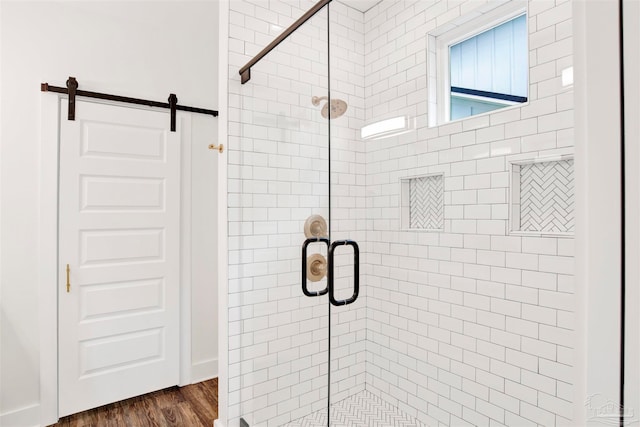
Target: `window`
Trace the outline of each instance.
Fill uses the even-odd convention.
[[[453,21],[429,34],[429,60],[436,62],[429,66],[429,90],[438,94],[430,93],[429,106],[429,122],[431,126],[488,112],[507,107],[520,105],[528,101],[528,47],[527,18],[521,2],[511,1],[485,12],[476,12],[476,17],[470,20],[468,16],[459,17],[460,25]]]
[[[450,119],[453,120],[486,112],[527,101],[527,55],[526,15],[522,15],[458,43],[449,46],[450,92]]]

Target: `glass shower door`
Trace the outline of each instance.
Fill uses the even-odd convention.
[[[327,331],[329,320],[326,268],[329,219],[328,154],[328,124],[321,111],[328,93],[327,76],[327,9],[319,12],[253,67],[251,80],[245,84],[233,80],[230,88],[229,215],[230,275],[229,287],[230,425],[269,426],[286,425],[317,411],[325,414],[327,405],[328,339]],[[250,20],[255,33],[250,39],[241,40],[248,32],[239,32],[231,44],[244,54],[236,62],[243,63],[283,31],[276,11],[261,21],[254,19],[243,3],[230,2],[231,20]],[[300,15],[305,11],[288,5],[292,15]],[[230,69],[237,74],[237,66]]]
[[[364,15],[344,3],[332,2],[329,6],[329,89],[330,95],[328,120],[329,134],[329,185],[331,232],[329,294],[330,309],[329,324],[329,414],[331,426],[360,425],[367,420],[354,410],[353,402],[369,398],[365,390],[367,358],[367,307],[366,303],[370,272],[365,269],[368,254],[367,231],[371,225],[369,221],[365,176],[365,146],[360,137],[360,130],[365,120],[364,66],[364,39],[363,35]]]
[[[458,425],[569,425],[576,378],[574,356],[582,348],[576,343],[573,236],[575,231],[571,9],[563,2],[546,4],[553,12],[533,7],[537,2],[473,2],[464,5],[443,1],[384,0],[363,12],[343,2],[331,2],[255,65],[248,84],[230,83],[229,193],[230,243],[229,405],[231,426]],[[438,91],[448,60],[440,57],[456,50],[438,49],[438,38],[475,20],[503,16],[505,20],[519,19],[527,14],[527,44],[518,56],[533,61],[522,68],[529,90],[525,102],[514,92],[478,86],[462,81]],[[297,19],[306,19],[313,1],[238,1],[230,2],[230,48],[233,73]],[[449,96],[478,101],[480,95],[506,98],[506,108],[456,120],[447,116]],[[554,31],[533,28],[541,13],[562,17]],[[555,33],[554,47],[532,47],[533,29],[545,37]],[[524,29],[505,32],[503,48]],[[510,61],[505,48],[493,56]],[[473,23],[474,31],[490,25]]]

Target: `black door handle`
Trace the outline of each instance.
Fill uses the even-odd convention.
[[[313,237],[305,240],[302,247],[302,289],[304,294],[311,297],[325,295],[328,291],[328,286],[323,289],[319,291],[309,291],[307,287],[307,249],[309,244],[317,242],[324,242],[329,248],[329,240],[325,238],[317,237]],[[330,264],[328,267],[329,271],[331,270]]]
[[[328,255],[328,281],[329,301],[335,306],[347,305],[356,301],[359,294],[359,248],[357,242],[350,240],[338,240],[340,241],[335,241],[330,245]],[[336,300],[334,293],[334,254],[336,247],[345,245],[352,246],[354,253],[354,287],[352,296],[350,298],[343,300]]]

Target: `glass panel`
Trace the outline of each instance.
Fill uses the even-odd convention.
[[[449,47],[450,92],[450,119],[453,120],[483,113],[513,105],[526,102],[528,97],[528,69],[526,15],[522,15],[482,32]]]
[[[353,239],[360,247],[359,300],[348,306],[331,306],[330,371],[331,426],[380,425],[561,425],[571,416],[573,381],[573,290],[573,202],[572,119],[555,107],[565,99],[565,112],[571,111],[572,88],[559,86],[560,69],[572,66],[570,56],[549,60],[550,73],[537,87],[532,105],[492,113],[489,103],[510,104],[461,93],[460,102],[488,115],[430,128],[426,125],[429,90],[426,73],[429,67],[426,35],[439,25],[448,30],[491,11],[492,2],[468,6],[464,13],[448,2],[384,0],[362,14],[340,2],[330,3],[330,90],[333,100],[345,100],[349,108],[330,122],[331,240]],[[349,297],[354,286],[352,248],[340,246],[336,263],[336,300]],[[409,124],[396,132],[371,133],[377,123],[403,116]],[[501,81],[499,86],[471,88],[517,95]],[[479,64],[492,57],[473,49]],[[368,124],[366,141],[358,132]],[[463,77],[476,71],[468,68],[460,71]],[[550,116],[559,120],[547,127]]]
[[[526,97],[528,92],[526,74],[527,56],[522,53],[527,51],[526,16],[522,15],[467,39],[463,41],[450,46],[450,58],[451,86],[483,91],[499,93]]]
[[[327,121],[321,115],[322,103],[314,106],[313,97],[327,97],[327,9],[316,15],[253,67],[251,80],[243,86],[236,79],[231,83],[229,158],[229,217],[230,277],[229,288],[230,426],[239,426],[241,417],[251,426],[279,426],[318,410],[327,410],[328,318],[327,296],[307,297],[302,292],[302,248],[305,241],[305,221],[316,214],[328,221],[328,150]],[[246,37],[242,42],[232,38],[230,46],[245,50],[238,54],[243,64],[281,32],[284,24],[306,12],[306,4],[299,7],[278,3],[285,8],[256,16],[250,16],[262,6],[269,7],[266,2],[256,5],[230,1],[232,23],[243,22],[247,27],[235,37]],[[327,247],[319,242],[308,246],[308,256],[316,261],[309,278],[319,277],[319,281],[306,281],[311,292],[326,288],[327,279],[322,277],[321,259],[327,256]],[[320,220],[308,228],[317,232],[322,228]],[[237,76],[237,67],[230,70]]]
[[[334,1],[330,5],[330,82],[331,104],[335,106],[335,113],[330,119],[330,162],[331,236],[332,242],[351,240],[359,249],[359,263],[364,266],[364,256],[367,251],[366,236],[367,218],[365,184],[365,144],[360,137],[360,131],[364,123],[365,101],[363,70],[365,52],[364,37],[364,15],[341,2]],[[349,305],[331,306],[330,345],[330,359],[331,363],[330,378],[331,426],[350,424],[341,410],[346,400],[364,393],[366,380],[366,296],[361,288],[357,299]],[[334,300],[344,301],[353,297],[355,284],[354,245],[338,245],[334,253]],[[366,283],[367,272],[360,268],[358,280],[362,283]]]

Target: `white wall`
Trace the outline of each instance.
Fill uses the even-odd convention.
[[[38,269],[34,262],[38,253],[38,160],[41,81],[62,87],[69,75],[77,78],[82,89],[164,101],[170,92],[176,93],[180,104],[216,109],[217,105],[217,2],[16,2],[4,1],[0,3],[1,69],[1,173],[0,272],[2,303],[0,310],[0,416],[39,403],[38,293],[37,288]],[[192,315],[193,328],[192,359],[195,372],[202,376],[214,375],[217,348],[215,262],[215,219],[205,214],[212,211],[215,182],[216,153],[207,150],[207,145],[216,141],[216,118],[194,114],[192,135],[193,171],[193,267],[192,301],[196,302]]]

